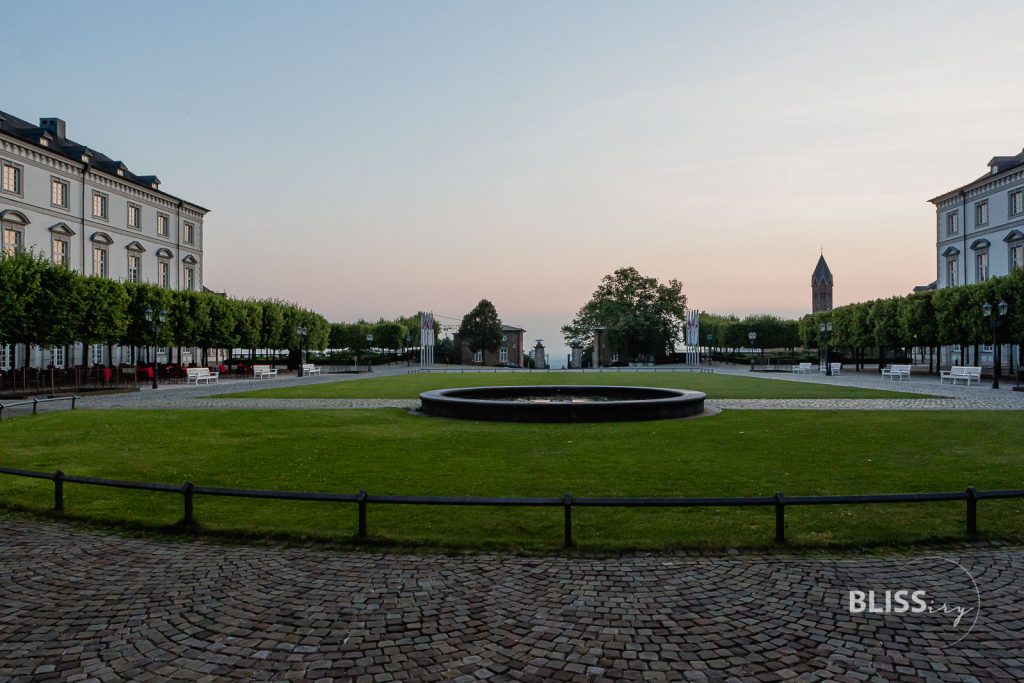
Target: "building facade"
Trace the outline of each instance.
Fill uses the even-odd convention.
[[[0,111],[0,227],[4,252],[25,248],[83,274],[126,281],[145,282],[172,289],[204,289],[203,225],[208,209],[162,191],[156,175],[136,175],[120,162],[67,138],[65,121],[57,118],[42,118],[38,126]],[[27,364],[39,367],[131,363],[131,349],[115,349],[113,356],[103,347],[78,348],[67,359],[62,349],[30,349],[26,360],[23,349],[0,348],[0,370]]]
[[[812,313],[827,312],[833,310],[833,276],[822,254],[819,258],[811,278],[812,300]]]
[[[513,363],[517,367],[522,367],[524,359],[524,344],[525,330],[519,327],[502,324],[502,340],[497,352],[473,352],[467,343],[456,333],[453,338],[454,360],[455,364],[470,365],[498,366]]]
[[[937,287],[942,288],[982,282],[994,276],[1005,275],[1014,269],[1024,267],[1024,151],[1014,156],[995,157],[988,162],[988,172],[967,184],[931,199],[936,211],[936,259]],[[990,345],[972,349],[948,347],[941,350],[940,364],[992,365],[994,349]],[[1009,347],[1004,346],[1002,356],[1013,359]]]

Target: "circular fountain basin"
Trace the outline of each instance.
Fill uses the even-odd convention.
[[[702,392],[649,387],[565,385],[540,385],[536,386],[500,386],[444,389],[425,392],[420,395],[422,412],[431,416],[473,420],[524,422],[592,422],[656,420],[689,417],[703,413],[706,395]]]

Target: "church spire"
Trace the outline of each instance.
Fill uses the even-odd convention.
[[[811,278],[812,296],[812,312],[830,311],[833,307],[833,276],[824,258],[822,251]]]

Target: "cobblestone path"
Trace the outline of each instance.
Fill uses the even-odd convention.
[[[845,605],[847,588],[896,583],[907,588],[931,588],[936,580],[931,565],[906,557],[838,557],[645,555],[605,558],[465,556],[425,557],[285,548],[261,548],[133,539],[84,531],[56,523],[0,520],[0,677],[4,680],[254,680],[461,681],[713,681],[842,680],[1024,681],[1024,548],[959,548],[943,553],[974,574],[982,606],[972,631],[958,643],[946,617],[850,614]]]

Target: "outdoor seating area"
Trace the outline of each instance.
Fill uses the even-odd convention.
[[[316,366],[315,364],[302,364],[301,369],[301,375],[305,377],[315,375],[319,376],[321,373],[321,368]]]
[[[187,384],[195,384],[217,382],[219,378],[219,372],[213,372],[207,367],[187,368]]]
[[[278,376],[278,370],[268,365],[253,365],[253,378],[257,380],[267,379]]]
[[[812,363],[808,362],[802,362],[797,365],[793,366],[792,372],[798,374],[807,374],[811,373],[812,369]]]
[[[883,380],[888,379],[892,381],[901,381],[910,379],[912,365],[906,364],[894,364],[887,368],[882,370],[881,375]]]
[[[947,379],[951,384],[955,384],[960,381],[963,381],[965,385],[969,386],[972,381],[980,385],[981,373],[981,366],[952,366],[950,370],[940,372],[940,383],[945,383]]]
[[[825,374],[830,374],[834,376],[840,375],[843,365],[842,363],[832,362],[834,363],[822,364],[819,368],[819,373],[824,375]]]

